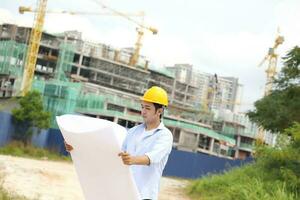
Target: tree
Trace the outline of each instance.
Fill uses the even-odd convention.
[[[300,48],[296,46],[292,50],[288,52],[287,56],[283,58],[284,60],[284,66],[281,71],[278,78],[274,81],[275,85],[275,89],[271,93],[271,94],[255,102],[255,109],[247,113],[250,119],[267,130],[274,132],[283,132],[283,130],[291,126],[295,122],[300,122],[300,68],[299,70],[300,62]]]
[[[19,140],[21,140],[26,146],[33,133],[32,128],[35,127],[40,129],[45,128],[49,128],[50,126],[50,119],[51,115],[50,112],[47,112],[43,110],[43,105],[42,98],[39,92],[35,91],[30,91],[23,97],[19,100],[20,107],[12,110],[12,114],[14,118],[14,122],[16,125],[17,129],[13,135],[14,139]]]
[[[287,56],[283,57],[285,66],[286,67],[283,67],[280,74],[279,73],[279,78],[275,80],[275,83],[278,89],[285,89],[292,86],[299,86],[300,82],[300,48],[297,46],[296,46],[289,52],[288,52]]]

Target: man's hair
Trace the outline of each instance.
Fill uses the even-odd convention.
[[[155,113],[158,109],[163,108],[163,112],[164,110],[164,106],[160,104],[156,103],[153,103],[155,108]],[[163,114],[164,113],[160,114],[160,119],[161,119]]]

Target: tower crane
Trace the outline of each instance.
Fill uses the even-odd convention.
[[[99,15],[112,16],[116,16],[116,14],[115,13],[107,12],[94,12],[76,11],[58,10],[51,10],[47,9],[46,12],[46,14],[61,14],[78,15]],[[24,14],[26,12],[30,12],[34,13],[38,12],[37,9],[32,9],[34,8],[24,6],[20,6],[19,8],[19,12],[20,14]],[[134,13],[127,13],[123,12],[123,14],[127,16],[140,17],[144,17],[145,15],[146,14],[142,11]]]
[[[29,7],[22,7],[24,6],[19,7],[19,13],[22,14],[26,12],[35,12],[34,20],[34,24],[31,32],[28,51],[25,64],[24,76],[23,77],[21,89],[22,96],[24,96],[31,88],[37,57],[39,47],[43,28],[45,16],[48,12],[46,9],[47,5],[47,0],[37,0],[37,4],[36,9],[32,9]],[[142,38],[144,34],[144,30],[147,30],[153,33],[154,35],[158,33],[158,29],[148,26],[144,25],[144,12],[136,13],[135,14],[131,13],[126,13],[118,11],[107,6],[99,1],[95,0],[96,3],[100,5],[104,8],[109,10],[110,12],[105,13],[89,12],[80,12],[64,11],[49,11],[50,13],[56,13],[79,14],[87,14],[92,15],[90,14],[105,15],[114,15],[122,17],[134,23],[138,26],[137,30],[138,34],[137,40],[135,44],[135,49],[129,61],[128,65],[134,66],[138,63],[139,54],[142,44]],[[129,16],[137,16],[142,17],[142,23],[138,22]]]
[[[267,78],[265,86],[264,96],[265,96],[269,95],[272,89],[273,84],[273,80],[277,72],[276,73],[277,64],[278,54],[275,53],[275,51],[279,45],[281,45],[284,41],[284,37],[279,35],[278,35],[273,46],[274,47],[269,48],[268,54],[267,54],[258,66],[262,66],[266,61],[270,62],[268,63],[268,67],[266,70]]]
[[[34,22],[30,36],[29,44],[25,62],[25,66],[23,78],[21,88],[21,95],[23,96],[27,94],[31,88],[32,83],[35,69],[40,42],[42,34],[45,16],[47,4],[47,0],[38,0],[37,3],[37,11],[35,14],[34,18]]]
[[[267,54],[258,66],[260,67],[261,66],[267,61],[268,61],[268,68],[266,69],[266,73],[267,77],[265,85],[264,96],[266,96],[270,94],[273,86],[273,80],[277,72],[276,70],[277,66],[278,54],[275,53],[275,51],[278,47],[280,45],[284,42],[284,37],[280,35],[278,30],[278,35],[275,40],[273,47],[269,48],[268,54]],[[265,131],[263,128],[259,128],[258,136],[258,140],[263,143],[264,139]]]

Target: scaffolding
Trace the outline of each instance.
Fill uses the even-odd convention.
[[[53,80],[49,81],[38,80],[34,80],[32,87],[33,90],[36,90],[40,92],[43,97],[43,101],[44,109],[51,112],[52,113],[51,122],[51,128],[55,128],[59,127],[57,126],[55,117],[60,115],[67,114],[65,113],[71,114],[75,113],[75,111],[77,100],[78,97],[81,89],[81,85],[80,83],[76,83]]]
[[[75,48],[72,44],[65,43],[61,43],[63,44],[60,44],[58,61],[57,62],[55,73],[55,79],[57,80],[64,81],[68,81],[66,74],[71,74],[72,64],[74,58],[75,52],[74,54]]]
[[[147,88],[147,80],[150,73],[144,70],[139,69],[135,68],[108,60],[101,59],[91,58],[88,66],[81,69],[80,67],[78,68],[79,72],[78,73],[82,76],[86,78],[91,82],[102,85],[112,88],[128,92],[134,94],[141,95]]]
[[[11,90],[11,96],[15,96],[15,95],[19,94],[22,80],[22,76],[24,67],[24,60],[26,55],[27,47],[25,44],[20,44],[15,41],[9,40],[5,41],[0,41],[0,79],[2,79],[2,81],[0,80],[3,84],[0,85],[1,90]]]
[[[62,43],[60,46],[59,55],[56,67],[55,73],[55,77],[53,80],[49,80],[45,81],[36,79],[33,83],[32,89],[40,92],[43,98],[44,109],[52,113],[51,122],[51,127],[56,128],[58,127],[56,121],[55,117],[61,115],[68,113],[69,114],[75,113],[76,103],[81,90],[81,83],[76,83],[70,82],[67,76],[71,72],[72,64],[74,57],[74,47],[70,44],[66,43]]]
[[[104,96],[97,95],[95,94],[89,93],[87,94],[82,94],[79,96],[77,104],[76,109],[77,110],[81,112],[94,113],[100,113],[104,108]]]
[[[100,113],[104,110],[118,111],[121,113],[127,112],[125,112],[125,108],[134,110],[139,111],[140,105],[140,104],[137,100],[133,99],[125,98],[117,95],[103,94],[98,94],[88,93],[86,94],[81,94],[79,98],[78,99],[77,109],[83,111],[85,111],[91,113]],[[115,108],[114,110],[113,106],[115,106],[119,107],[119,109]]]

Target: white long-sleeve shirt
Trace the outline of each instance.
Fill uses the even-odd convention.
[[[155,129],[148,131],[145,130],[145,123],[134,127],[129,130],[126,138],[123,143],[122,150],[127,152],[132,156],[140,156],[145,155],[149,157],[150,161],[149,166],[143,165],[131,165],[130,168],[137,187],[139,192],[142,199],[148,199],[155,200],[158,198],[158,194],[161,176],[168,159],[168,157],[172,149],[173,137],[171,132],[166,128],[162,122],[161,122],[159,126]]]

